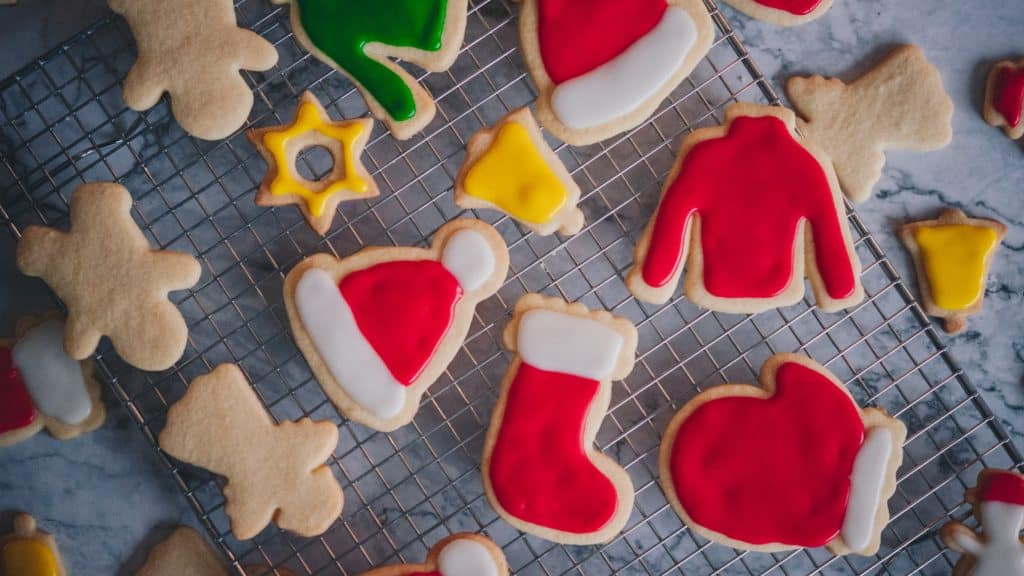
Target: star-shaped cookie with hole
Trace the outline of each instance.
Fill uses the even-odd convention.
[[[132,199],[127,189],[116,182],[86,183],[75,190],[70,203],[70,229],[66,232],[40,226],[28,226],[17,248],[17,266],[26,275],[42,278],[66,305],[68,313],[64,331],[64,348],[68,355],[79,361],[94,353],[102,336],[108,336],[118,354],[128,363],[141,369],[154,371],[168,368],[183,355],[187,339],[187,326],[180,312],[168,299],[168,291],[187,289],[199,280],[202,266],[188,254],[153,249],[130,215]]]
[[[290,124],[266,127],[247,131],[246,136],[267,163],[268,169],[257,193],[256,204],[262,206],[277,206],[297,204],[311,227],[321,235],[326,234],[332,224],[336,208],[340,201],[371,198],[379,195],[379,189],[360,160],[363,149],[373,128],[373,120],[369,118],[334,121],[314,95],[307,91],[301,97],[294,119]],[[301,151],[320,146],[329,152],[334,164],[325,177],[310,181],[298,172],[296,165]]]

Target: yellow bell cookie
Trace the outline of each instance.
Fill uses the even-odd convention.
[[[14,532],[0,538],[0,574],[23,576],[66,576],[66,572],[59,554],[55,540],[52,535],[37,529],[35,519],[27,514],[18,514],[14,519]]]

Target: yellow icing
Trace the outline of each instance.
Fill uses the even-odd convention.
[[[566,204],[568,193],[565,186],[534,144],[526,127],[518,123],[509,122],[502,127],[489,148],[470,169],[465,178],[465,193],[491,203],[516,219],[531,223],[542,223],[551,219]]]
[[[2,552],[2,569],[0,573],[21,576],[56,576],[58,573],[56,560],[50,548],[38,540],[25,538],[18,538],[8,541],[4,546]]]
[[[958,224],[916,228],[914,236],[922,254],[924,269],[931,287],[932,298],[938,307],[953,311],[969,308],[983,296],[985,280],[986,264],[989,255],[997,245],[998,235],[993,228]]]
[[[334,194],[346,189],[358,193],[365,193],[368,189],[368,183],[359,176],[356,167],[356,160],[353,154],[353,145],[364,129],[361,122],[352,122],[336,125],[323,118],[315,104],[308,102],[302,102],[292,125],[280,130],[271,131],[264,134],[262,142],[272,155],[277,167],[277,175],[268,188],[272,195],[283,195],[294,194],[304,199],[310,213],[315,217],[321,216],[324,212],[327,200]],[[308,189],[293,173],[294,167],[286,146],[291,140],[313,130],[342,143],[344,176],[330,183],[324,190],[318,192]]]

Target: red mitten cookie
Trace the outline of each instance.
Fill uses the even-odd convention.
[[[982,527],[980,534],[958,522],[949,523],[942,528],[941,535],[945,544],[963,555],[954,567],[953,576],[1018,576],[1024,573],[1024,539],[1020,536],[1024,527],[1024,475],[1011,470],[984,469],[979,473],[977,487],[968,490],[964,499],[972,505],[974,515]]]

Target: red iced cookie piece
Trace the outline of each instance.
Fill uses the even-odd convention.
[[[7,432],[24,428],[32,424],[36,417],[36,412],[30,396],[22,380],[20,373],[14,365],[10,349],[0,346],[0,434]]]

